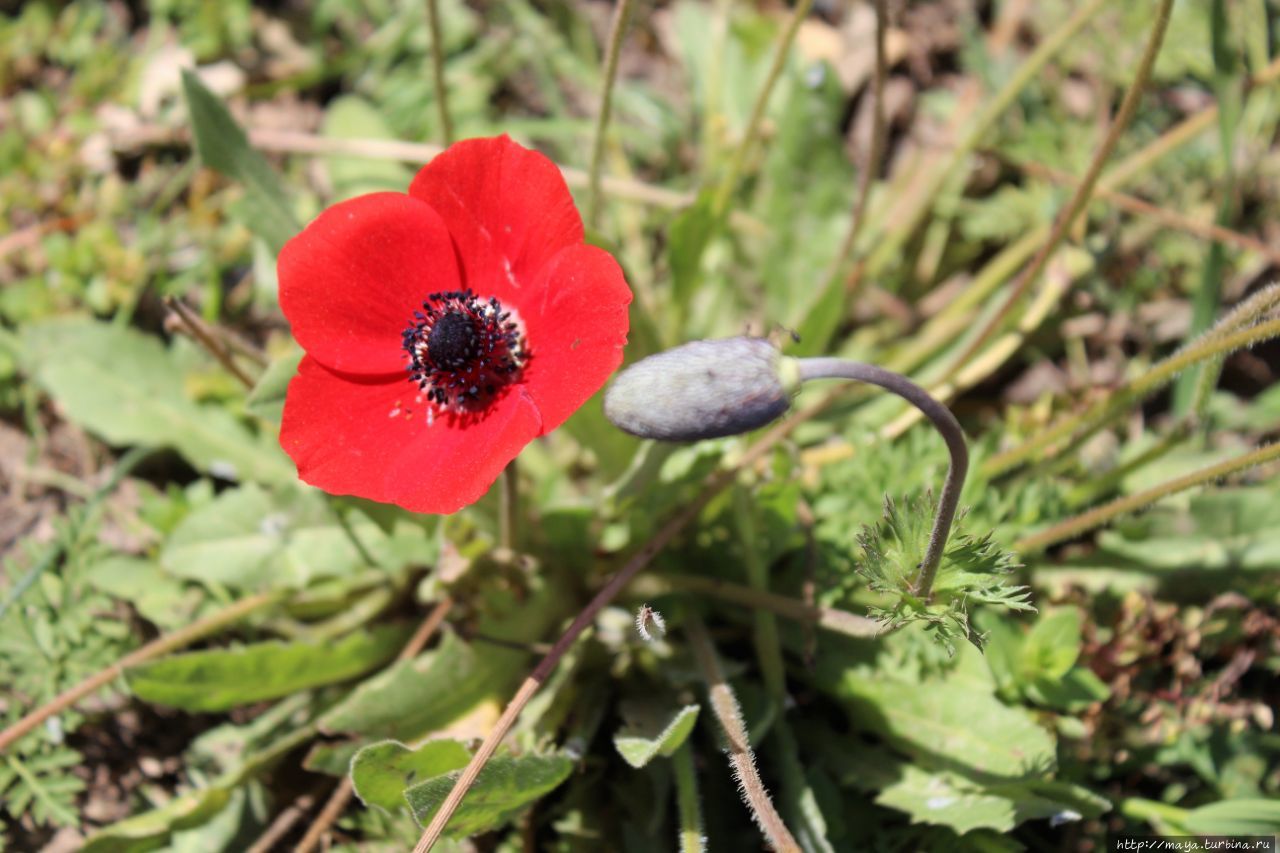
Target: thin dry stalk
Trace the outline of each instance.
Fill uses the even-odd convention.
[[[185,330],[202,346],[229,372],[249,390],[257,383],[236,364],[230,351],[210,330],[202,320],[180,299],[171,296],[165,300],[166,306],[180,322],[181,327]]]
[[[800,848],[773,805],[758,772],[746,729],[737,700],[721,668],[712,643],[702,622],[695,616],[689,622],[686,629],[693,652],[708,688],[709,703],[720,725],[726,740],[734,777],[744,801],[773,850],[798,853]]]

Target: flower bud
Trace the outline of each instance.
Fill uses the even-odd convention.
[[[691,441],[740,434],[764,426],[784,413],[790,405],[790,392],[799,377],[786,378],[791,359],[784,360],[778,350],[763,338],[736,337],[727,339],[695,341],[644,359],[620,373],[606,392],[603,411],[614,425],[635,436],[670,441]]]

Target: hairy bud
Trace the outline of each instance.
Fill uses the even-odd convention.
[[[786,378],[793,363],[763,338],[736,337],[727,339],[697,341],[645,358],[619,374],[605,394],[604,411],[611,422],[624,431],[640,437],[671,441],[690,441],[734,435],[761,427],[783,414],[790,406],[790,392],[798,377]]]

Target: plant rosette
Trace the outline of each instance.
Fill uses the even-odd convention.
[[[426,513],[450,513],[479,499],[527,443],[559,426],[603,385],[622,360],[631,294],[618,263],[603,249],[585,244],[582,221],[560,171],[549,159],[504,137],[459,141],[419,171],[406,193],[385,192],[360,196],[328,208],[284,246],[278,261],[280,304],[305,355],[287,391],[280,440],[303,480],[330,493],[354,495]]]

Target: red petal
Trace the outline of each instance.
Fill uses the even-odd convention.
[[[508,462],[542,430],[538,411],[518,386],[489,406],[482,421],[463,427],[439,417],[428,423],[426,405],[416,402],[418,390],[403,376],[387,381],[337,374],[307,355],[287,391],[280,441],[297,465],[300,478],[333,494],[350,494],[397,505],[416,512],[451,513],[481,498]]]
[[[453,246],[440,216],[427,204],[402,193],[376,193],[351,199],[328,208],[282,249],[278,263],[280,304],[298,341],[309,354],[332,369],[359,374],[403,374],[407,363],[401,344],[401,334],[430,292],[457,290],[460,282]]]
[[[540,268],[560,250],[583,241],[583,224],[559,169],[544,155],[520,146],[505,135],[497,138],[473,139],[454,144],[419,171],[408,190],[411,195],[428,203],[444,220],[458,248],[467,285],[484,298],[495,296],[505,303],[522,309],[521,303]]]
[[[561,251],[540,271],[533,287],[542,297],[537,304],[521,306],[531,357],[522,374],[523,386],[541,411],[543,433],[554,430],[599,389],[621,362],[629,325],[627,307],[633,298],[618,264],[607,251],[583,243]]]

